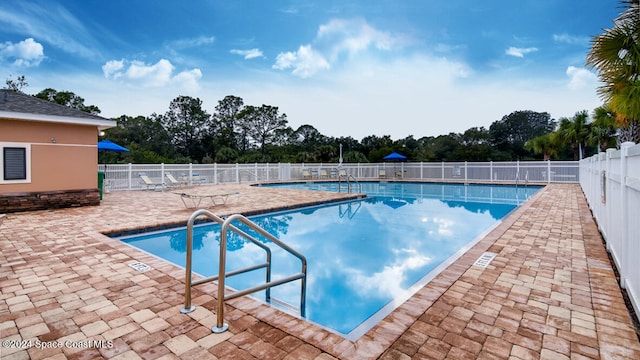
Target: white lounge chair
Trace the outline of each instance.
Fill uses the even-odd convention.
[[[176,192],[175,194],[180,195],[182,201],[184,205],[187,209],[207,208],[215,206],[222,205],[226,204],[229,196],[239,194],[239,192],[208,193],[188,193],[184,192],[180,193]],[[202,205],[202,201],[206,199],[210,199],[210,205],[207,201]]]
[[[144,173],[139,173],[139,178],[140,176],[141,181],[146,187],[147,190],[153,189],[154,191],[158,189],[159,187],[161,191],[163,188],[163,184],[161,183],[155,183]]]
[[[169,172],[165,173],[165,175],[169,181],[168,186],[173,187],[185,186],[188,185],[188,181],[184,180],[178,180]]]

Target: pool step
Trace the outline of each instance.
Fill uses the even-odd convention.
[[[290,304],[284,301],[271,297],[270,302],[272,305],[294,315],[301,316],[301,313],[300,308]]]

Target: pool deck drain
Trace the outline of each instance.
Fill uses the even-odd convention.
[[[124,191],[105,194],[101,206],[33,212],[6,215],[0,231],[0,338],[6,346],[0,349],[2,359],[78,359],[83,358],[152,359],[335,359],[526,359],[640,359],[640,346],[603,243],[578,184],[551,184],[510,215],[475,246],[359,339],[353,342],[248,298],[229,300],[225,320],[231,328],[225,334],[211,334],[211,327],[216,323],[216,287],[205,283],[194,289],[192,300],[197,310],[187,315],[179,313],[184,301],[184,270],[102,235],[106,233],[185,222],[190,213],[171,192]],[[348,195],[258,188],[238,184],[211,186],[211,191],[240,191],[234,201],[212,209],[221,216],[334,200]],[[46,348],[9,346],[22,340],[61,345]],[[497,254],[485,268],[473,265],[486,251]],[[154,268],[142,273],[128,265],[137,261]],[[111,344],[104,347],[88,347],[81,344]]]
[[[498,254],[496,253],[488,252],[484,252],[481,257],[477,259],[473,265],[479,267],[486,268],[491,262]]]
[[[133,268],[142,273],[143,273],[154,269],[149,266],[141,262],[133,262],[135,263],[130,263],[129,266]]]

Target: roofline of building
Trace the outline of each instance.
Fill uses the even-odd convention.
[[[79,118],[63,116],[49,115],[26,113],[7,111],[0,111],[0,118],[8,119],[46,122],[71,124],[80,125],[97,126],[98,130],[103,130],[115,127],[117,123],[115,120],[87,118]]]

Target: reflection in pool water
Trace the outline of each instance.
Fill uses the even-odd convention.
[[[364,183],[363,190],[369,196],[361,200],[252,217],[253,221],[305,256],[308,261],[308,274],[306,315],[307,319],[354,339],[361,335],[378,321],[365,321],[373,316],[378,320],[411,295],[407,290],[415,283],[421,284],[436,274],[429,274],[441,264],[449,264],[451,256],[470,246],[519,204],[540,189],[534,187],[520,188],[503,186],[399,183]],[[185,263],[185,229],[126,237],[123,241],[181,266]],[[195,272],[205,276],[216,275],[218,267],[219,224],[195,227],[193,266]],[[256,264],[264,260],[264,252],[233,233],[228,235],[227,271]],[[273,246],[272,279],[278,279],[299,272],[300,262],[296,258]],[[271,294],[273,298],[294,305],[299,304],[300,285],[298,281],[273,288]],[[240,290],[264,282],[264,272],[260,271],[228,278],[227,285]],[[236,224],[258,238],[257,234]],[[385,312],[377,313],[384,306]]]

